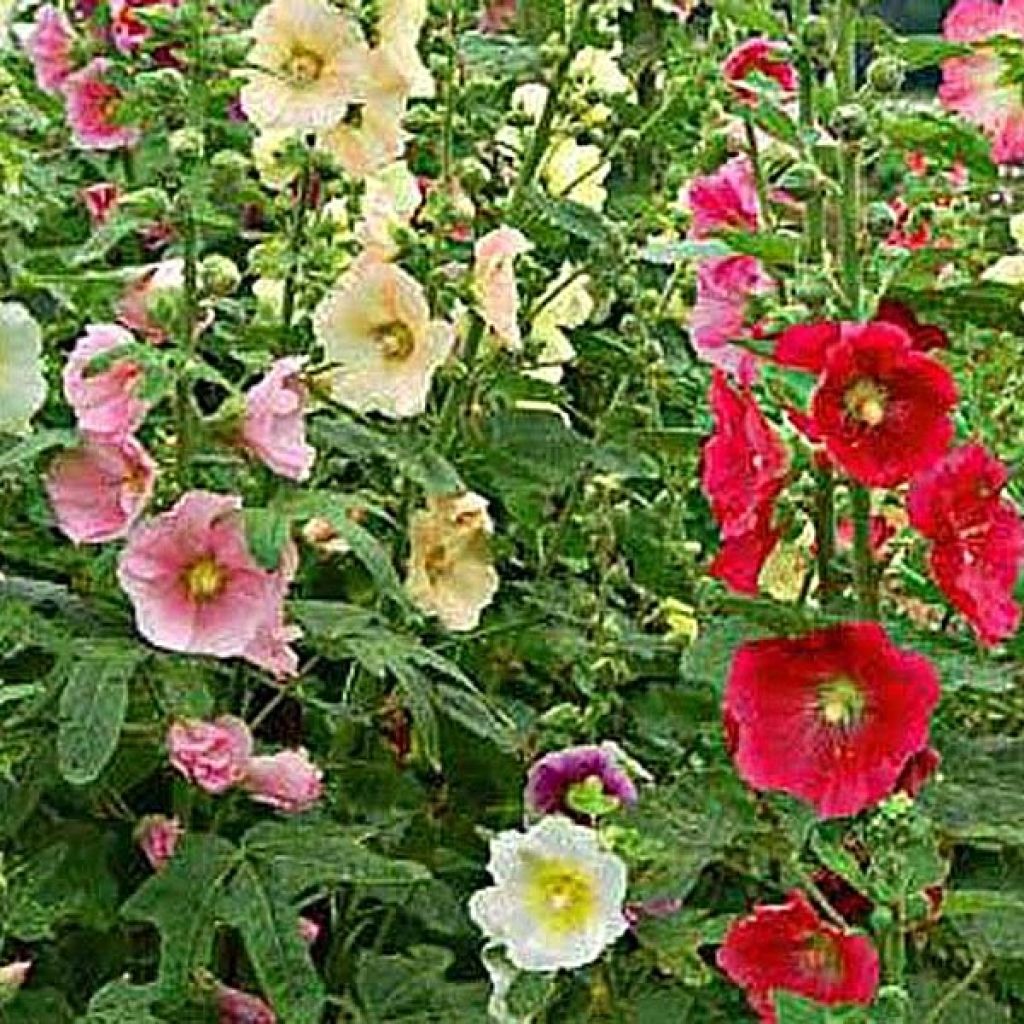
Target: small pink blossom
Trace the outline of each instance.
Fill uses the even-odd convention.
[[[189,782],[212,794],[221,794],[241,782],[246,775],[253,744],[252,736],[245,722],[232,716],[222,716],[213,721],[180,721],[173,723],[168,732],[167,743],[170,762]]]
[[[135,13],[138,8],[158,6],[179,6],[179,0],[118,0],[110,0],[111,35],[117,48],[121,53],[129,54],[135,51],[151,37],[153,31]]]
[[[322,796],[322,771],[310,760],[306,749],[280,751],[275,755],[251,757],[242,784],[255,801],[269,805],[285,813],[301,813],[312,807]]]
[[[184,829],[178,818],[157,814],[145,816],[140,822],[136,832],[136,838],[143,853],[154,870],[160,871],[174,854],[177,844],[184,834]]]
[[[285,587],[279,574],[261,568],[249,551],[238,497],[195,491],[186,493],[174,507],[133,530],[120,559],[117,578],[134,606],[137,628],[154,645],[170,650],[225,658],[237,656],[249,657],[248,650],[269,623],[279,622]]]
[[[773,80],[784,94],[794,93],[798,86],[798,76],[792,63],[787,59],[788,49],[784,43],[762,38],[755,38],[746,41],[735,48],[728,56],[723,65],[723,75],[733,88],[738,98],[745,104],[756,105],[759,101],[758,92],[744,82],[752,73]]]
[[[110,150],[137,145],[141,136],[139,127],[117,123],[116,117],[122,96],[118,88],[104,77],[110,64],[105,58],[96,58],[82,69],[64,79],[63,88],[66,100],[66,112],[75,142],[81,148],[93,150]]]
[[[317,451],[306,442],[305,415],[310,394],[300,375],[304,360],[298,356],[277,360],[262,380],[247,392],[245,417],[242,426],[242,444],[274,472],[296,481],[307,480]]]
[[[104,543],[125,536],[141,514],[151,498],[157,474],[157,465],[138,441],[131,437],[109,439],[101,435],[86,436],[81,445],[57,456],[50,464],[44,483],[60,530],[76,544]]]
[[[514,351],[522,346],[521,333],[517,322],[518,293],[514,267],[514,258],[529,251],[533,246],[519,230],[503,226],[490,232],[477,241],[474,250],[474,287],[483,318],[500,342]]]
[[[120,358],[102,370],[95,371],[89,366],[97,356],[134,342],[133,335],[116,325],[100,324],[87,327],[85,333],[78,341],[66,365],[63,376],[65,396],[75,412],[80,430],[112,439],[128,437],[140,426],[148,410],[148,404],[138,397],[143,380],[143,371],[135,361],[128,357]]]
[[[310,917],[304,916],[300,916],[298,920],[298,931],[301,939],[308,945],[313,945],[317,940],[322,930],[321,925]]]
[[[163,261],[148,267],[126,286],[116,304],[116,315],[120,323],[137,333],[153,344],[161,344],[169,338],[168,328],[156,319],[154,307],[156,301],[160,296],[175,297],[184,290],[184,261],[178,258]]]
[[[102,226],[107,222],[115,210],[121,194],[119,186],[113,182],[98,182],[81,190],[79,194],[89,214],[91,224],[94,229]]]
[[[26,49],[33,63],[37,83],[40,89],[52,94],[58,94],[73,69],[72,59],[74,47],[74,34],[66,16],[52,4],[46,4],[37,11],[35,27],[28,39]]]
[[[761,214],[753,168],[747,156],[736,156],[712,174],[694,177],[685,192],[684,199],[692,214],[691,237],[698,239],[706,238],[723,229],[757,231]]]
[[[219,984],[216,991],[216,1000],[218,1012],[218,1024],[276,1024],[277,1018],[274,1012],[262,999],[248,993]]]

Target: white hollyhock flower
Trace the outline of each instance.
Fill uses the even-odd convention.
[[[399,161],[389,165],[377,174],[367,179],[361,205],[362,218],[356,228],[356,235],[363,246],[381,260],[390,260],[397,252],[394,237],[395,230],[408,226],[424,199],[416,176],[411,172],[405,162]]]
[[[577,968],[593,962],[629,928],[622,911],[627,885],[627,865],[617,856],[602,849],[596,832],[559,816],[549,816],[524,832],[506,831],[492,839],[488,869],[497,884],[474,893],[469,902],[469,914],[489,939],[502,944],[511,963],[524,971],[548,971]]]
[[[432,75],[420,56],[417,45],[423,27],[427,18],[427,0],[382,0],[378,25],[378,34],[381,47],[391,51],[404,71],[408,86],[410,98],[434,98],[435,86]]]
[[[42,333],[39,325],[24,306],[18,303],[0,303],[0,432],[19,433],[28,429],[31,418],[45,402],[47,387],[41,364],[42,346]]]

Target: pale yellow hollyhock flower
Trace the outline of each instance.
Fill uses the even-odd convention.
[[[47,386],[41,363],[42,351],[42,334],[40,326],[25,307],[18,303],[0,303],[0,433],[20,433],[28,430],[31,418],[42,406],[46,398]]]
[[[403,161],[396,161],[366,180],[361,206],[362,218],[356,228],[356,235],[366,250],[382,261],[392,259],[397,251],[394,240],[394,230],[409,225],[423,199],[418,180]]]
[[[577,53],[570,66],[570,74],[581,81],[589,89],[607,95],[619,95],[631,93],[633,89],[631,81],[622,71],[617,62],[617,52],[588,46]]]
[[[518,229],[502,226],[486,234],[475,243],[474,252],[473,286],[482,318],[501,343],[513,350],[519,350],[522,344],[521,333],[517,322],[518,294],[514,266],[514,258],[531,250],[533,245]]]
[[[323,0],[273,0],[257,14],[252,27],[254,44],[248,56],[248,67],[241,73],[247,80],[240,93],[242,109],[260,130],[320,131],[333,127],[345,116],[349,105],[365,98],[365,65],[368,47],[356,22]]]
[[[794,603],[799,599],[810,564],[810,558],[805,547],[801,546],[800,542],[789,542],[783,541],[776,545],[763,566],[759,575],[758,584],[760,590],[782,603]]]
[[[1019,249],[1024,250],[1024,213],[1018,213],[1011,217],[1009,223],[1009,228],[1011,236]]]
[[[391,51],[399,67],[403,68],[408,84],[408,95],[412,98],[433,98],[436,92],[433,77],[421,58],[417,45],[422,30],[427,18],[427,0],[382,0],[378,24],[378,35],[381,47]]]
[[[610,166],[603,158],[602,150],[597,146],[590,144],[581,145],[571,138],[560,139],[550,148],[543,167],[542,176],[551,195],[557,198],[566,198],[597,210],[602,208],[607,197],[603,183],[610,171]]]
[[[1002,256],[991,266],[984,271],[981,276],[982,280],[1013,286],[1024,286],[1024,253]]]
[[[491,603],[499,585],[499,577],[494,568],[489,539],[493,531],[493,523],[487,511],[488,500],[472,491],[450,496],[428,496],[425,509],[414,513],[410,525],[410,553],[406,589],[413,603],[426,614],[438,617],[446,628],[453,631],[469,631],[477,626],[483,609]]]
[[[261,277],[255,280],[252,285],[252,291],[261,313],[268,318],[280,317],[283,309],[284,295],[284,280],[279,278]]]
[[[288,144],[296,137],[294,132],[288,128],[279,130],[264,130],[255,136],[252,143],[252,156],[253,164],[262,182],[271,188],[282,189],[292,182],[298,176],[298,168],[283,163],[281,158]]]
[[[359,412],[376,411],[397,419],[423,413],[434,373],[450,355],[454,342],[454,327],[443,321],[431,320],[424,289],[409,273],[393,265],[363,256],[351,266],[313,312],[314,335],[324,347],[327,360],[341,367],[332,372],[331,389],[333,396],[344,405]]]
[[[568,263],[564,263],[557,277],[538,301],[538,310],[533,319],[530,332],[531,338],[542,343],[537,359],[538,366],[525,372],[530,376],[556,385],[564,375],[563,365],[574,359],[575,351],[565,330],[580,327],[593,314],[595,303],[588,289],[589,277],[583,274],[567,283],[574,274],[574,268]]]

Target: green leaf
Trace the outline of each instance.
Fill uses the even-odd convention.
[[[75,654],[77,659],[70,669],[59,704],[58,763],[62,776],[73,785],[85,785],[97,779],[116,750],[128,701],[128,684],[140,662],[146,655],[143,649],[109,645],[91,645],[85,652]]]
[[[57,447],[65,448],[73,446],[77,441],[74,431],[62,429],[37,430],[0,451],[0,472],[22,468],[26,463],[33,462],[41,454]]]
[[[462,33],[458,42],[460,60],[471,77],[476,76],[496,81],[511,78],[517,78],[541,69],[541,60],[538,47],[509,35],[499,34],[486,34],[475,31]]]
[[[527,219],[535,217],[550,226],[588,243],[599,246],[607,245],[611,238],[611,229],[603,216],[592,208],[567,198],[552,198],[537,188],[532,186],[525,190]]]
[[[1024,892],[973,889],[948,892],[943,904],[943,911],[979,957],[987,958],[992,956],[1019,959],[1024,958]]]
[[[124,979],[118,979],[102,987],[90,1000],[87,1014],[77,1020],[76,1024],[164,1024],[161,1020],[152,1013],[152,1007],[159,994],[154,985],[134,985]]]
[[[715,0],[714,7],[717,14],[743,28],[775,37],[785,37],[786,27],[782,20],[771,10],[771,5],[764,0]]]
[[[244,519],[248,548],[254,559],[267,571],[276,571],[280,565],[282,552],[289,539],[291,526],[290,519],[278,510],[271,508],[246,507],[244,511]]]
[[[795,263],[798,245],[798,240],[790,235],[742,232],[738,231],[723,231],[722,236],[733,251],[754,256],[767,265],[780,266],[791,266]]]

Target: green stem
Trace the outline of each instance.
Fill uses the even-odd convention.
[[[815,515],[814,520],[816,547],[816,560],[819,596],[822,608],[827,610],[833,593],[832,563],[835,555],[835,509],[834,496],[835,486],[833,470],[829,465],[817,470],[817,487],[815,499]]]
[[[851,484],[854,528],[854,564],[859,613],[864,619],[876,619],[878,615],[878,599],[876,581],[876,572],[871,541],[871,497],[869,489],[860,485]]]
[[[806,204],[805,237],[805,262],[815,264],[820,263],[823,255],[824,223],[823,195],[816,185]],[[815,128],[814,101],[815,82],[813,62],[805,47],[801,46],[797,61],[799,79],[798,112],[799,125],[805,133]],[[808,0],[793,0],[793,25],[798,32],[810,15]]]
[[[299,183],[299,190],[294,211],[288,242],[288,259],[283,288],[282,309],[282,322],[287,350],[291,350],[290,338],[295,306],[295,299],[299,273],[299,267],[305,232],[306,215],[312,184],[312,165],[311,152],[307,149],[306,158],[303,165]]]
[[[855,140],[843,141],[840,158],[840,182],[842,196],[840,210],[839,251],[842,284],[850,318],[858,321],[861,316],[861,273],[859,248],[861,159],[859,142]],[[850,103],[856,98],[856,60],[857,12],[855,0],[840,0],[838,7],[838,25],[837,56],[835,72],[837,95],[840,104]]]
[[[968,973],[959,981],[949,988],[935,1004],[922,1024],[938,1024],[957,999],[964,994],[985,970],[986,964],[984,960],[978,960],[973,965]]]
[[[761,213],[761,219],[766,231],[770,231],[772,223],[768,194],[754,124],[749,116],[744,116],[744,125],[748,155],[753,170],[756,192]]]

